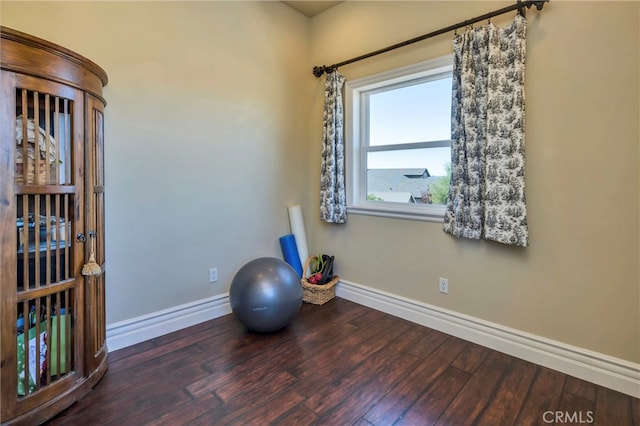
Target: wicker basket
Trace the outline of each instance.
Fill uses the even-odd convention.
[[[302,278],[301,282],[303,290],[303,301],[309,303],[320,305],[324,304],[334,298],[336,294],[336,285],[339,280],[339,276],[334,276],[332,280],[325,284],[321,285],[309,283],[306,277]],[[310,256],[305,263],[303,273],[307,272],[311,259],[315,256]]]
[[[42,160],[39,161],[39,166],[38,175],[36,179],[36,173],[35,161],[31,160],[28,161],[26,173],[25,173],[23,161],[21,158],[16,161],[16,169],[15,176],[17,184],[25,184],[25,180],[27,184],[34,184],[43,185],[48,183],[47,174],[47,168],[46,163]]]

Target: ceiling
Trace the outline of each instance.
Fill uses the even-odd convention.
[[[309,17],[311,17],[324,11],[340,3],[345,0],[334,1],[324,0],[319,1],[281,1],[285,4]]]

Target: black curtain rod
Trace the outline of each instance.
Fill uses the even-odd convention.
[[[436,36],[452,31],[469,26],[475,23],[486,20],[499,15],[507,13],[514,10],[518,10],[521,15],[525,15],[525,8],[530,8],[534,5],[538,11],[542,10],[544,3],[550,0],[530,0],[522,1],[518,0],[517,3],[485,14],[429,33],[421,36],[410,39],[378,50],[347,60],[328,66],[313,66],[313,75],[319,78],[325,73],[329,73],[341,66],[345,65],[375,56],[389,51],[415,43]]]

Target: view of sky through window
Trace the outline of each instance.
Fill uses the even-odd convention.
[[[418,84],[370,94],[369,99],[369,111],[370,121],[369,134],[370,146],[388,145],[419,142],[449,140],[451,136],[450,123],[451,99],[451,77],[422,82]],[[427,168],[432,176],[446,175],[445,165],[450,162],[450,148],[431,148],[377,152],[370,152],[367,157],[367,169],[389,168]]]

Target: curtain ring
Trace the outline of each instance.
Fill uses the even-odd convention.
[[[518,10],[518,14],[524,18],[526,18],[525,7],[522,3],[522,1],[521,0],[517,0],[517,5],[519,6],[517,10]]]

